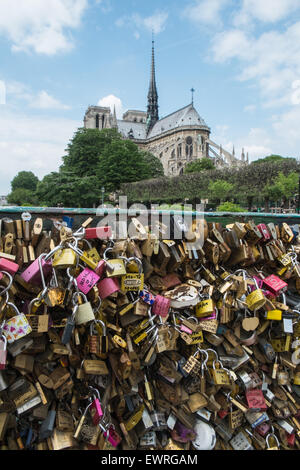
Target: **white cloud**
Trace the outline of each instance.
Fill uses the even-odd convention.
[[[262,22],[269,23],[274,23],[284,19],[289,15],[299,8],[299,0],[243,0],[242,8],[239,10],[234,19],[234,23],[238,26],[249,24],[248,23],[253,20],[258,20]]]
[[[298,98],[298,90],[293,89],[294,84],[300,77],[300,21],[293,24],[283,31],[277,30],[270,31],[263,33],[257,37],[251,32],[246,33],[240,29],[228,30],[214,36],[212,43],[212,48],[213,60],[218,63],[223,63],[232,61],[236,61],[241,70],[239,74],[236,78],[242,81],[252,81],[260,90],[265,106],[270,107],[295,104],[295,93]]]
[[[111,111],[113,112],[115,105],[116,110],[116,114],[118,119],[122,118],[123,111],[123,107],[121,99],[111,94],[107,96],[100,99],[97,106],[110,107]]]
[[[185,9],[183,15],[192,21],[197,23],[204,24],[214,25],[221,22],[221,18],[220,14],[223,8],[228,4],[228,0],[198,0],[192,4],[188,5]]]
[[[10,162],[6,165],[2,165],[0,177],[0,194],[8,194],[10,191],[10,182],[15,175],[21,170],[32,171],[40,178],[52,171],[57,171],[62,162],[61,157],[65,154],[65,150],[69,141],[78,127],[82,127],[82,122],[78,122],[70,119],[56,118],[34,117],[19,113],[16,118],[16,114],[9,110],[1,111],[0,118],[0,154],[3,161]]]
[[[244,111],[246,112],[250,112],[250,113],[255,111],[257,108],[257,106],[253,104],[249,105],[248,105],[244,107]]]
[[[152,15],[147,17],[143,17],[139,14],[135,13],[130,16],[124,16],[117,19],[115,23],[118,27],[128,26],[133,26],[141,30],[145,29],[150,32],[155,32],[153,33],[158,34],[164,31],[168,17],[168,13],[164,11],[157,11]]]
[[[70,109],[70,107],[61,103],[61,102],[50,95],[45,91],[43,89],[32,101],[30,104],[31,107],[41,109],[61,109],[63,110]]]
[[[70,50],[73,46],[70,31],[75,28],[79,27],[82,15],[88,4],[88,0],[20,0],[1,0],[0,5],[0,35],[8,39],[12,44],[12,51],[33,51],[40,54],[52,55],[61,52]]]

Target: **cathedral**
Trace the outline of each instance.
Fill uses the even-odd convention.
[[[156,83],[154,41],[152,41],[152,49],[151,72],[148,98],[147,111],[129,110],[124,113],[122,120],[117,119],[115,108],[113,113],[109,107],[89,106],[84,116],[84,127],[95,129],[116,128],[125,139],[131,139],[142,149],[152,153],[161,161],[166,176],[176,176],[182,174],[185,166],[190,162],[206,157],[211,159],[217,168],[229,166],[243,166],[249,164],[249,156],[245,154],[243,149],[240,159],[236,158],[234,150],[230,153],[210,139],[211,130],[195,108],[192,99],[192,103],[164,117],[159,118],[158,105],[158,95]]]

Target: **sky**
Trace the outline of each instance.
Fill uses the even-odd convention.
[[[58,170],[67,145],[78,128],[83,126],[83,118],[88,105],[116,106],[118,118],[128,109],[146,110],[150,70],[152,30],[155,38],[156,70],[160,118],[191,103],[191,87],[195,89],[194,106],[211,129],[211,139],[230,151],[235,146],[236,156],[240,156],[243,147],[249,154],[250,161],[272,154],[300,157],[300,0],[40,0],[0,0],[0,195],[9,194],[11,179],[21,170],[33,171],[40,179],[49,172]]]

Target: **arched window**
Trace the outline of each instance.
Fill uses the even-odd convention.
[[[105,117],[103,113],[102,118],[102,129],[104,129]]]
[[[99,129],[99,114],[97,114],[96,117],[96,128]]]
[[[175,158],[175,149],[173,149],[171,153],[171,158]]]
[[[180,144],[182,143],[178,144],[177,149],[177,157],[180,157],[178,158],[182,157],[182,144]]]
[[[192,137],[188,136],[186,139],[186,158],[188,159],[192,158],[193,154],[193,141]]]

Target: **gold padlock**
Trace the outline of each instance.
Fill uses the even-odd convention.
[[[246,303],[249,309],[252,311],[256,310],[260,308],[265,304],[267,300],[262,291],[258,286],[257,282],[254,278],[255,286],[256,284],[256,289],[249,294],[246,298]]]
[[[143,289],[144,281],[144,275],[142,272],[142,265],[141,261],[137,258],[131,257],[133,258],[128,258],[125,262],[125,269],[127,269],[127,265],[132,261],[135,261],[136,264],[138,264],[138,273],[131,273],[127,272],[124,276],[121,277],[121,291],[125,292],[134,291],[139,291]]]
[[[64,248],[66,249],[61,249],[55,252],[53,259],[52,266],[57,269],[65,269],[76,265],[76,253],[70,248]]]

